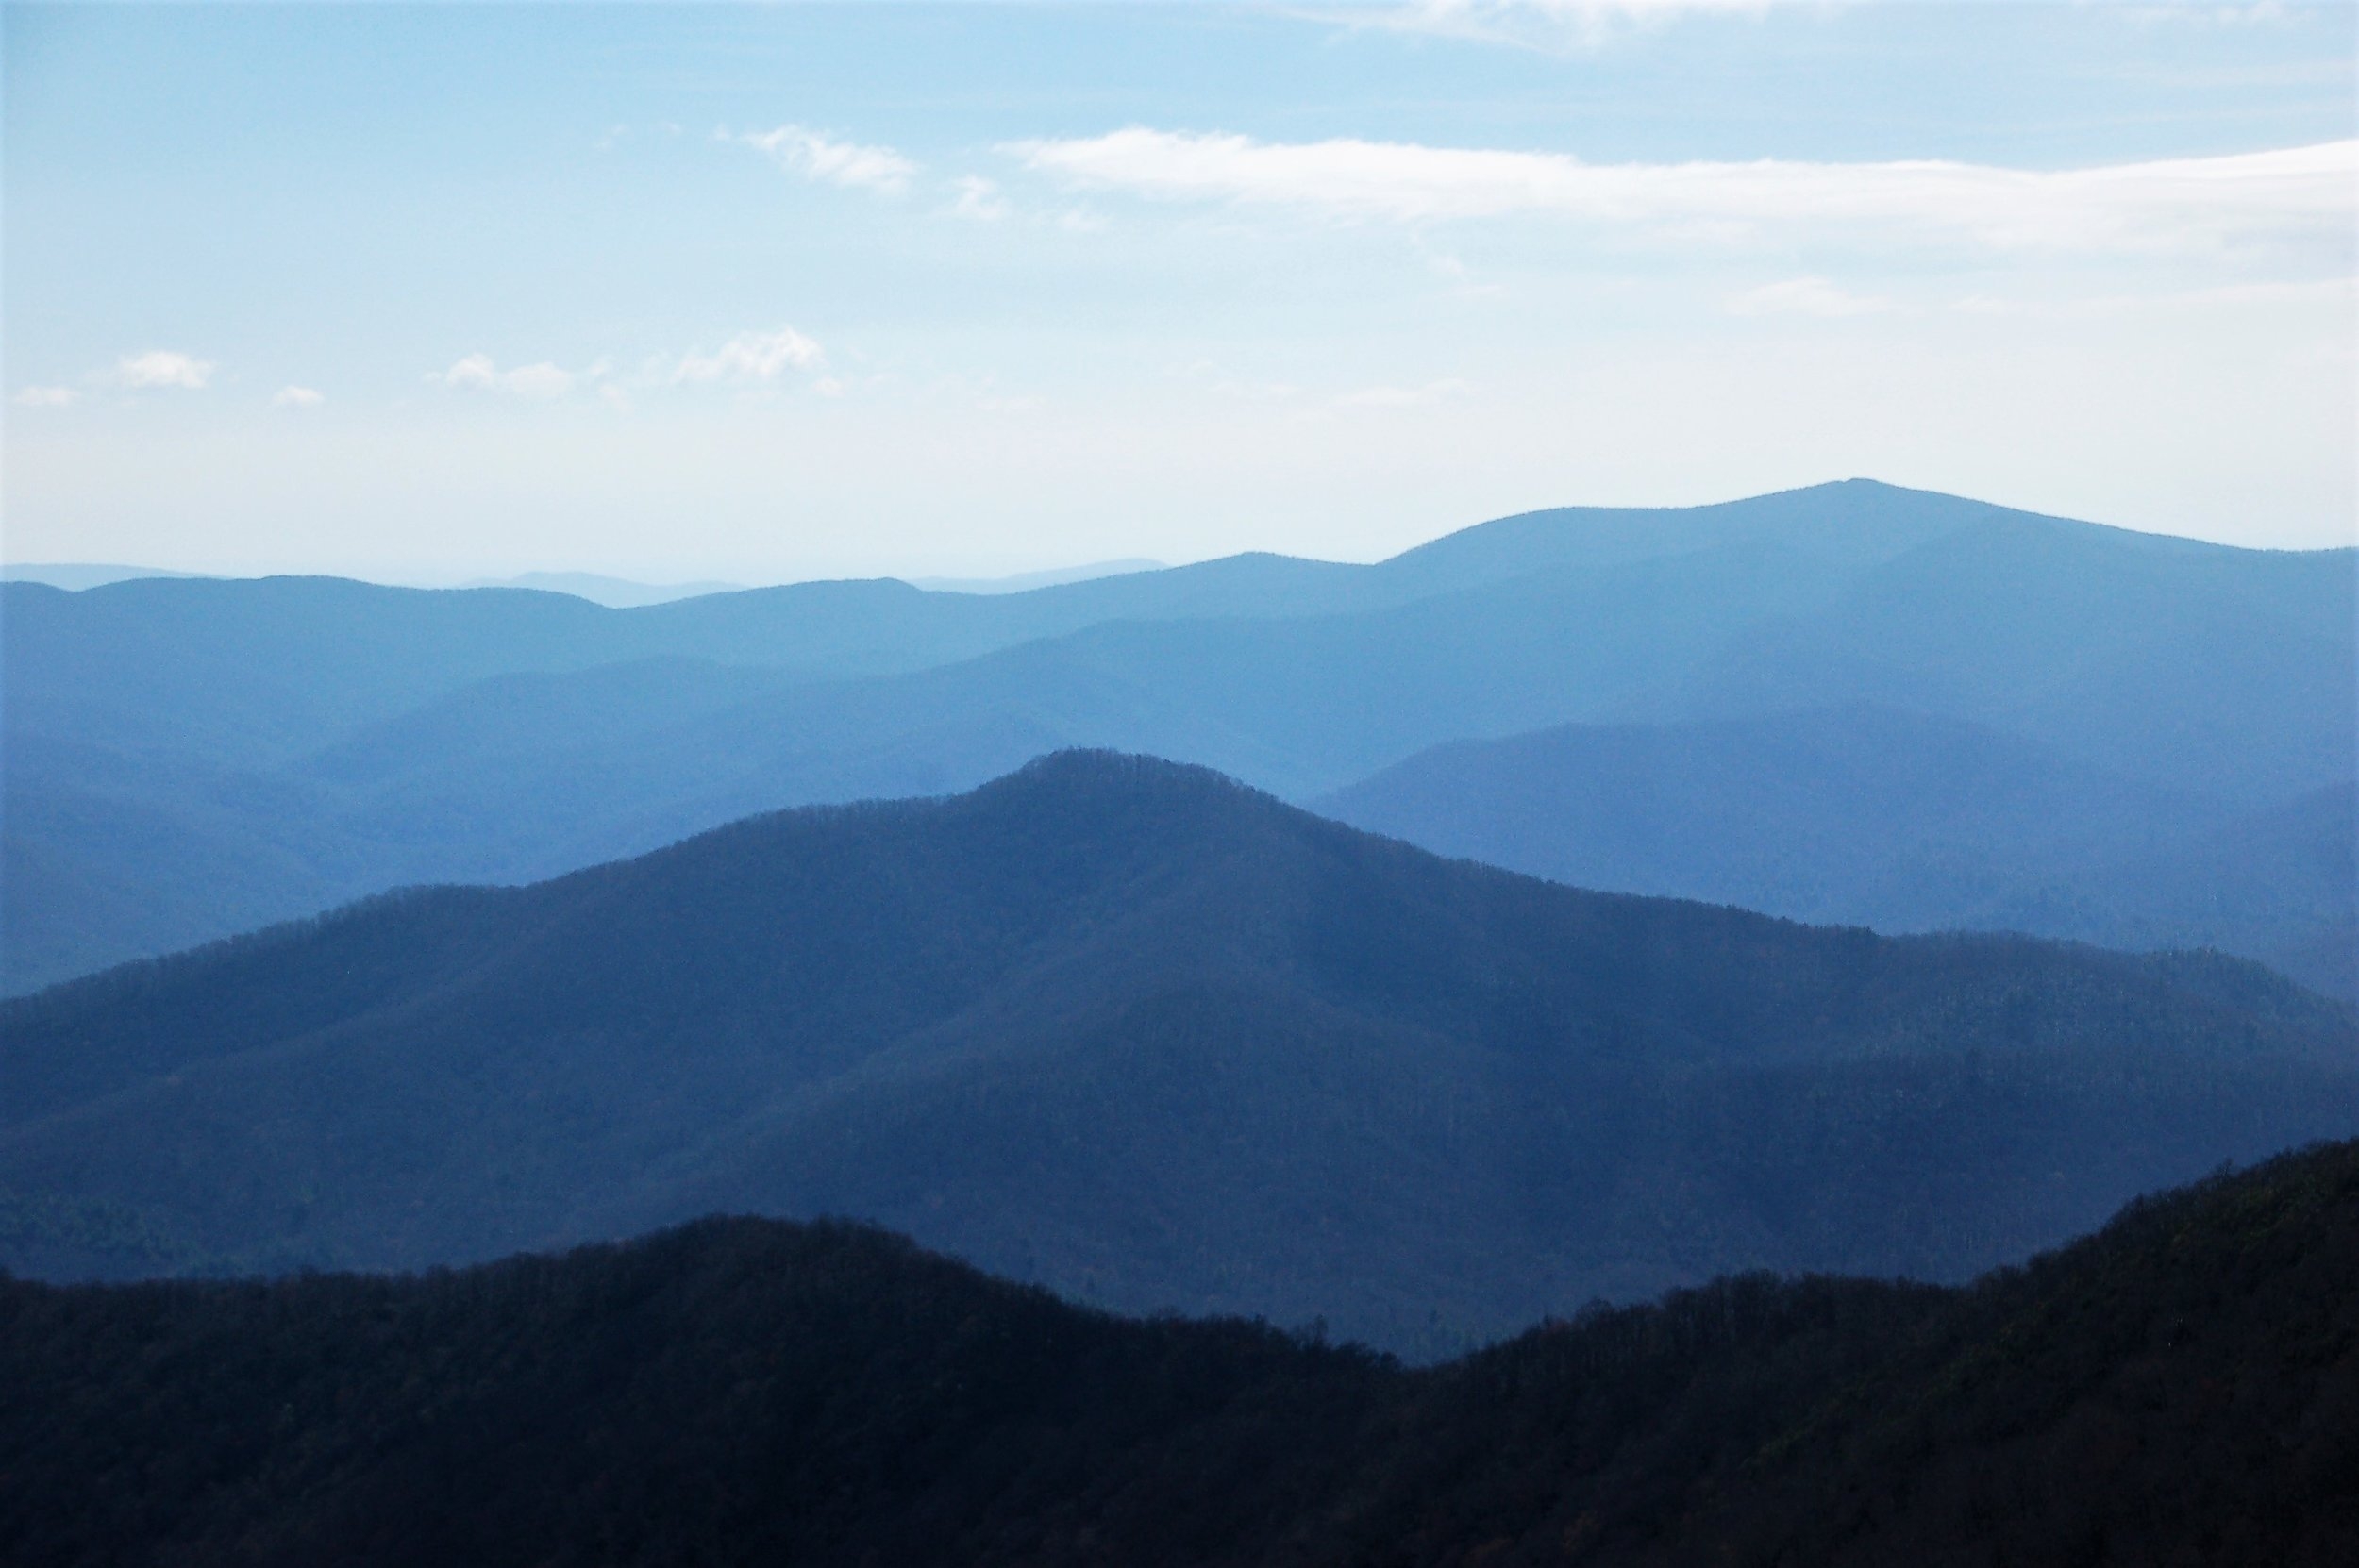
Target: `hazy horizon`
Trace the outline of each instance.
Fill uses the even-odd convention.
[[[527,569],[500,576],[425,575],[393,576],[300,570],[209,573],[148,562],[47,561],[16,560],[0,554],[0,579],[47,581],[46,574],[87,575],[91,580],[52,583],[74,592],[128,578],[150,576],[238,578],[280,575],[346,576],[385,586],[433,589],[515,587],[576,593],[617,608],[704,594],[853,578],[895,578],[929,592],[993,593],[1052,586],[1129,572],[1169,570],[1224,558],[1206,557],[1192,560],[1156,560],[1133,558],[1083,561],[1047,561],[982,576],[934,575],[924,570],[774,577],[747,581],[668,580],[588,571],[559,563]],[[1383,556],[1354,560],[1332,557],[1307,558],[1347,564],[1373,564],[1498,518],[1483,518],[1454,525]],[[2279,546],[2214,540],[2247,549],[2354,549],[2354,542]],[[603,598],[594,590],[602,585],[623,590],[661,590],[656,597]],[[2114,524],[2131,532],[2167,533]],[[1247,546],[1235,554],[1272,553]]]

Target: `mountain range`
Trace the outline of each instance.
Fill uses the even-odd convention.
[[[1985,833],[1969,880],[1990,895],[1909,912],[1928,923],[1988,920],[2136,945],[2210,940],[2340,990],[2350,900],[2334,901],[2335,802],[2354,773],[2353,551],[2250,552],[2051,518],[1856,480],[1704,508],[1555,510],[1488,522],[1367,567],[1257,555],[999,594],[927,592],[899,582],[801,584],[619,610],[528,591],[423,592],[322,579],[124,581],[73,594],[29,583],[1,584],[0,985],[17,992],[418,882],[525,882],[644,851],[746,814],[788,806],[959,792],[1065,745],[1109,746],[1203,763],[1295,800],[1324,799],[1435,746],[1566,726],[1797,726],[1762,756],[1806,753],[1817,713],[1875,709],[1930,722],[1913,742],[1924,769],[1983,767],[2005,754],[2033,759],[2053,800],[2071,779],[2099,780],[2105,831],[2072,848],[2066,886],[2039,848]],[[2234,911],[2190,917],[2201,854],[2233,859],[2247,838],[2294,856],[2326,846],[2288,891],[2256,883]],[[1823,919],[1893,918],[1865,892],[1791,909]],[[1704,815],[1771,823],[1740,797],[1721,795]],[[1678,883],[1670,868],[1634,892],[1738,893]],[[1705,771],[1674,788],[1702,801],[1711,772]],[[1537,849],[1512,862],[1556,874]]]
[[[2205,953],[2138,957],[2000,935],[1889,938],[1699,904],[1581,891],[1432,855],[1319,818],[1199,768],[1099,753],[1060,753],[966,795],[761,815],[644,856],[527,887],[425,889],[1,1004],[0,1179],[9,1269],[64,1277],[230,1268],[411,1268],[642,1231],[712,1211],[875,1219],[997,1272],[1111,1307],[1326,1319],[1340,1332],[1419,1357],[1447,1353],[1597,1297],[1626,1301],[1751,1266],[1959,1280],[2087,1228],[2134,1193],[2359,1126],[2359,1034],[2351,1012],[2250,963]]]

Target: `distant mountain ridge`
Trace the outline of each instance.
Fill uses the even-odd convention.
[[[533,571],[508,577],[477,579],[460,586],[463,588],[513,588],[567,594],[611,609],[633,609],[717,593],[746,591],[745,584],[713,580],[667,583],[650,583],[579,571]]]
[[[258,694],[272,709],[301,692],[291,681],[332,681],[365,716],[372,699],[353,676],[391,660],[410,668],[376,672],[405,701],[502,673],[556,672],[647,658],[698,658],[828,675],[877,675],[921,669],[1116,620],[1272,618],[1384,609],[1540,574],[1765,545],[1806,552],[1841,568],[1878,564],[1962,529],[2005,525],[2089,537],[2144,555],[2259,560],[2262,554],[2034,516],[1947,496],[1851,481],[1689,509],[1560,509],[1476,525],[1369,567],[1252,554],[1002,595],[929,595],[890,580],[809,583],[700,596],[693,601],[609,611],[504,597],[504,590],[398,590],[332,578],[141,579],[53,600],[30,584],[0,591],[12,694],[33,708],[20,723],[47,733],[68,718],[52,704],[175,704],[219,709],[235,690],[195,684],[185,672],[226,673],[233,660],[253,659],[276,682]],[[327,714],[296,709],[281,719],[317,729]],[[71,671],[43,663],[71,658]]]
[[[0,582],[24,582],[42,585],[67,592],[85,591],[122,581],[143,578],[197,579],[208,575],[118,563],[13,563],[0,564]]]
[[[1582,887],[1697,898],[1815,922],[1867,925],[1881,930],[2010,929],[2132,948],[2216,946],[2262,960],[2328,993],[2359,1000],[2359,862],[2354,863],[2352,784],[2334,785],[2257,813],[2200,794],[2154,789],[1983,726],[1863,704],[1764,717],[1654,725],[1579,726],[1439,746],[1310,804],[1327,815],[1431,848]]]
[[[2143,959],[2007,938],[1885,939],[1703,906],[1582,892],[1434,857],[1319,819],[1195,767],[1064,753],[960,798],[786,812],[527,889],[432,889],[1,1005],[0,1193],[89,1223],[5,1259],[20,1272],[142,1272],[186,1259],[403,1268],[645,1229],[711,1210],[874,1218],[999,1271],[1121,1308],[1260,1312],[1430,1353],[1598,1296],[1626,1300],[1746,1265],[1959,1278],[2086,1227],[2133,1193],[2359,1126],[2359,1036],[2350,1013],[2246,964],[2196,955]]]
[[[74,595],[20,584],[0,588],[0,709],[8,758],[0,824],[0,983],[15,991],[413,881],[531,879],[646,849],[738,816],[780,806],[961,791],[1062,745],[1115,746],[1209,764],[1298,800],[1340,788],[1438,743],[1564,725],[1767,716],[1862,702],[1985,726],[2143,788],[2264,812],[2351,775],[2355,723],[2352,551],[2275,555],[2124,532],[1856,480],[1705,508],[1541,512],[1474,526],[1370,567],[1249,556],[1007,594],[927,593],[895,581],[803,584],[614,611],[550,593],[400,591],[318,579],[121,584]]]
[[[1147,558],[1124,558],[1063,567],[1033,570],[990,577],[915,576],[903,579],[927,592],[1002,594],[1136,573],[1167,570],[1167,563]]]
[[[1956,1293],[1867,1279],[1732,1277],[1642,1309],[1588,1312],[1425,1372],[1252,1323],[1112,1319],[959,1267],[873,1230],[715,1219],[638,1243],[425,1276],[59,1290],[0,1277],[0,1531],[24,1567],[164,1559],[193,1565],[776,1561],[818,1564],[1452,1565],[1578,1560],[1601,1566],[2175,1561],[2192,1553],[2217,1568],[2331,1568],[2359,1552],[2359,1147],[2342,1143],[2137,1204],[2092,1238]]]

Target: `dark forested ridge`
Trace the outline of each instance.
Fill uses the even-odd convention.
[[[1590,1311],[1426,1371],[1246,1321],[1126,1320],[1078,1308],[855,1226],[714,1219],[636,1243],[419,1276],[59,1288],[0,1278],[0,1536],[21,1568],[125,1563],[620,1564],[783,1560],[812,1564],[2183,1564],[2324,1568],[2359,1558],[2359,1144],[2320,1147],[2133,1207],[2099,1234],[1963,1290],[1833,1278],[1729,1277],[1647,1307]]]
[[[619,610],[547,592],[398,590],[326,579],[120,582],[80,593],[1,583],[0,989],[17,991],[419,881],[524,881],[640,852],[743,815],[792,805],[957,792],[1065,745],[1115,746],[1207,764],[1295,799],[1335,789],[1440,742],[1579,723],[1764,717],[1865,702],[1987,727],[2153,793],[2194,792],[2257,812],[2351,776],[2354,742],[2353,552],[2257,552],[2147,536],[1858,480],[1706,507],[1638,510],[1566,509],[1491,521],[1366,567],[1255,555],[995,596],[924,592],[897,581],[805,584]]]
[[[1431,1356],[1600,1296],[1626,1301],[1746,1266],[1959,1279],[2087,1228],[2133,1193],[2359,1126],[2359,1042],[2350,1011],[2242,962],[2201,953],[2139,958],[2007,937],[1883,938],[1707,906],[1581,892],[1431,855],[1316,818],[1196,767],[1068,752],[959,798],[802,810],[749,820],[654,854],[523,889],[432,889],[0,1005],[0,1262],[54,1277],[227,1267],[412,1267],[643,1231],[711,1210],[875,1219],[999,1272],[1120,1309],[1266,1314]]]

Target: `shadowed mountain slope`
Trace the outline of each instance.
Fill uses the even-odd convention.
[[[196,1258],[402,1267],[644,1229],[712,1209],[877,1218],[995,1269],[1118,1306],[1316,1315],[1390,1345],[1433,1351],[1598,1295],[1625,1299],[1748,1265],[1960,1277],[2087,1226],[2133,1192],[2359,1125],[2359,1052],[2350,1013],[2232,959],[2129,958],[2009,938],[1883,939],[1696,905],[1587,893],[1431,856],[1297,811],[1197,768],[1068,753],[960,798],[786,813],[739,824],[653,855],[520,890],[429,890],[5,1005],[0,1184],[32,1213],[9,1266],[51,1273],[140,1271]]]
[[[2345,1143],[2135,1206],[2097,1235],[1962,1292],[1844,1279],[1728,1278],[1650,1307],[1588,1313],[1427,1372],[1238,1322],[1121,1321],[986,1277],[870,1230],[717,1219],[635,1243],[418,1277],[59,1289],[0,1279],[0,1526],[25,1568],[98,1561],[558,1564],[773,1560],[805,1563],[1447,1564],[1755,1565],[2119,1561],[2326,1568],[2359,1550],[2359,1151]]]
[[[1584,887],[1705,899],[1811,921],[1868,925],[1884,931],[2001,927],[2131,948],[2215,946],[2270,963],[2329,994],[2354,997],[2351,944],[2359,903],[2349,785],[2310,792],[2290,805],[2257,812],[2132,781],[1983,726],[1868,706],[1758,718],[1648,726],[1579,726],[1437,747],[1313,803],[1322,813],[1430,848]]]

